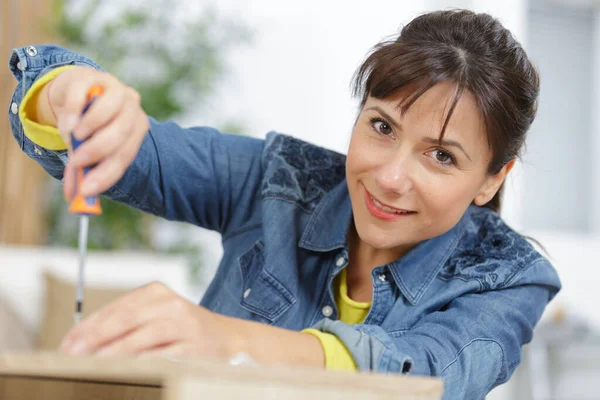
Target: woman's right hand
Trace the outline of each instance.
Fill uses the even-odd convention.
[[[114,185],[123,175],[128,167],[134,159],[149,128],[148,118],[141,106],[141,98],[137,91],[121,82],[111,74],[84,67],[73,67],[62,72],[42,88],[37,105],[38,122],[52,125],[58,128],[64,142],[71,148],[71,132],[79,140],[88,139],[75,151],[70,151],[69,161],[65,169],[64,182],[64,194],[67,199],[71,199],[74,194],[76,167],[95,166],[86,176],[82,184],[81,193],[85,196],[97,195]],[[102,86],[103,92],[82,117],[81,115],[87,101],[87,93],[92,86]]]

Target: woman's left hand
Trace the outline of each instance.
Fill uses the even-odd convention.
[[[161,283],[151,283],[127,294],[101,310],[84,319],[67,334],[62,342],[60,350],[75,355],[93,354],[111,356],[135,355],[140,354],[179,357],[199,356],[212,357],[228,357],[227,344],[235,340],[235,333],[231,330],[223,317],[186,300]]]

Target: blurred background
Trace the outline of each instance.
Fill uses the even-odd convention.
[[[372,46],[398,32],[402,25],[425,11],[460,7],[494,15],[521,41],[541,73],[542,83],[538,116],[530,132],[522,162],[514,169],[505,194],[503,216],[513,228],[539,241],[558,270],[565,287],[548,308],[513,380],[491,392],[489,399],[600,399],[600,388],[593,387],[593,378],[600,376],[600,289],[600,157],[600,74],[600,0],[368,1],[329,1],[221,0],[217,1],[151,0],[0,0],[1,100],[9,109],[15,81],[6,66],[13,47],[55,42],[88,56],[141,92],[145,111],[160,120],[173,119],[184,125],[211,125],[225,131],[263,138],[272,129],[345,153],[357,107],[348,90],[352,75]],[[51,181],[39,167],[19,151],[5,118],[0,127],[0,349],[53,348],[70,324],[73,286],[77,263],[76,250],[77,219],[67,213],[59,183]],[[128,290],[151,280],[161,280],[194,302],[198,302],[222,255],[219,235],[199,228],[160,220],[103,199],[104,215],[91,221],[86,301],[88,312]]]

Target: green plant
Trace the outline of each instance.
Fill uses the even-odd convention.
[[[55,0],[50,28],[63,44],[97,61],[104,69],[113,73],[140,93],[144,110],[157,120],[176,119],[191,108],[200,112],[214,91],[216,82],[225,72],[224,56],[233,46],[247,44],[251,35],[248,29],[238,22],[220,17],[213,8],[208,7],[194,19],[186,19],[175,13],[187,4],[182,0],[148,0],[143,6],[112,0]],[[152,228],[154,217],[110,200],[102,199],[103,215],[93,219],[90,225],[89,249],[135,249],[187,255],[190,262],[192,280],[199,278],[201,250],[198,245],[187,241],[183,236],[171,245],[157,246],[153,240]],[[49,231],[48,244],[77,246],[77,220],[67,213],[60,186],[54,184],[48,215]],[[240,122],[230,121],[227,128],[240,129]],[[116,17],[113,10],[118,10]]]

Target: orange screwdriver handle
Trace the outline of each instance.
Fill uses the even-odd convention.
[[[75,196],[71,202],[69,208],[69,212],[82,215],[98,215],[102,213],[100,202],[98,196],[90,196],[86,197],[82,196],[80,192],[81,184],[84,178],[91,169],[91,167],[81,167],[76,170],[75,192]],[[103,92],[103,88],[99,86],[93,86],[88,92],[87,102],[85,107],[82,112],[82,116],[90,108],[93,103]],[[71,136],[73,150],[76,150],[85,140],[77,140],[72,133]]]

